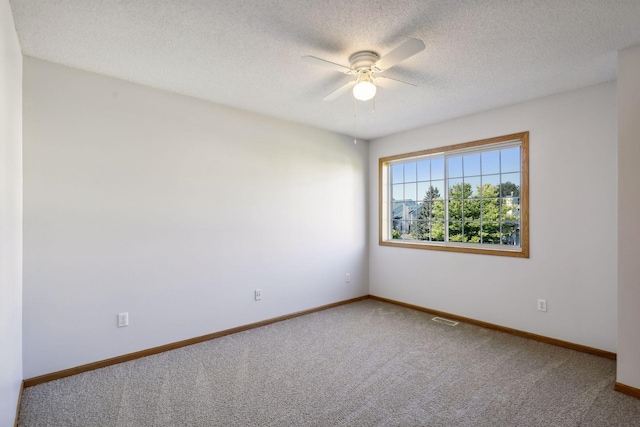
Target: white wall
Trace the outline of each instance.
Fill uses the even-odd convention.
[[[21,92],[22,80],[22,57],[9,2],[2,0],[0,4],[0,426],[13,426],[22,378],[22,96]]]
[[[24,223],[24,372],[26,378],[368,294],[366,221],[368,149],[366,142],[355,145],[350,138],[314,128],[284,122],[26,57],[24,61]],[[130,327],[116,329],[116,312],[130,313]],[[253,289],[263,289],[263,301],[253,301]],[[345,283],[345,273],[351,273],[351,283]]]
[[[609,351],[616,351],[617,214],[616,85],[612,82],[450,121],[375,140],[370,143],[370,293],[375,295]],[[377,197],[378,159],[386,156],[498,136],[530,130],[530,259],[524,259],[378,246],[378,202]],[[548,313],[538,312],[536,307],[537,298],[548,299]]]
[[[618,249],[618,349],[617,382],[640,389],[640,327],[640,247],[640,119],[640,44],[636,46],[620,51],[618,57],[618,85],[617,89],[618,111]]]

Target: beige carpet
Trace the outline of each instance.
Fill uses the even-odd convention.
[[[613,361],[465,324],[450,326],[434,322],[428,314],[373,300],[365,300],[207,342],[29,388],[24,391],[19,421],[20,426],[488,426],[640,426],[640,400],[613,391],[616,367]]]

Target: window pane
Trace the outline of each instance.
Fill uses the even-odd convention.
[[[451,157],[447,158],[448,178],[463,177],[462,164],[462,156]]]
[[[417,226],[417,221],[413,220],[409,221],[405,221],[405,225],[406,227],[405,233],[402,238],[409,239],[415,239],[414,234],[416,232]]]
[[[452,220],[461,220],[462,218],[462,200],[450,200],[448,204],[448,210],[449,218]]]
[[[463,202],[463,212],[465,220],[480,220],[480,210],[481,204],[480,199],[474,199],[465,199]]]
[[[519,245],[520,243],[519,223],[513,222],[502,222],[502,244],[509,245]]]
[[[404,181],[403,174],[403,165],[401,164],[394,164],[396,165],[392,165],[392,183],[400,183]]]
[[[483,198],[496,198],[500,195],[499,189],[499,185],[493,185],[490,183],[483,183],[480,196]]]
[[[444,210],[445,205],[443,200],[436,200],[431,203],[432,208],[431,213],[431,218],[435,220],[442,221],[446,220],[445,219],[445,208]]]
[[[429,219],[428,216],[430,205],[430,203],[426,202],[422,202],[417,205],[416,214],[416,219],[420,221],[425,221]]]
[[[428,190],[426,195],[429,200],[435,200],[442,199],[442,194],[441,194],[439,189],[431,185]]]
[[[399,220],[403,219],[404,213],[404,203],[400,202],[394,202],[393,205],[392,216],[394,220]]]
[[[520,147],[515,147],[513,148],[501,150],[501,173],[509,172],[513,172],[520,171]]]
[[[417,219],[417,211],[419,206],[420,205],[416,203],[411,201],[405,201],[406,216],[406,219],[410,219],[413,220]]]
[[[404,166],[404,181],[407,182],[416,182],[417,173],[416,172],[416,164],[415,162],[411,162],[409,163],[405,163]]]
[[[433,241],[437,241],[444,242],[445,232],[445,227],[444,222],[438,222],[432,221],[431,224],[431,240]]]
[[[457,221],[455,222],[449,222],[449,241],[456,242],[461,242],[462,240],[462,222]]]
[[[418,194],[417,193],[418,201],[424,200],[426,196],[427,197],[430,184],[429,182],[420,182],[417,184],[417,188]]]
[[[416,219],[417,213],[417,207],[415,203],[409,202],[393,202],[393,218],[400,220],[412,220]]]
[[[489,184],[498,188],[500,187],[500,175],[483,175],[482,178],[482,185]]]
[[[402,220],[404,221],[399,221],[399,225],[397,230],[399,233],[399,238],[404,239],[412,239],[411,232],[412,227],[413,223],[412,221]]]
[[[401,223],[397,220],[394,220],[392,224],[391,237],[393,239],[399,239],[400,237],[400,233],[398,230],[400,226],[399,223]]]
[[[403,200],[404,198],[404,185],[402,184],[394,184],[392,187],[392,200]]]
[[[482,175],[492,174],[496,174],[500,172],[500,155],[499,151],[492,151],[490,152],[486,152],[481,154],[482,168]]]
[[[477,176],[478,177],[473,177],[469,178],[465,177],[464,182],[470,186],[469,189],[469,197],[479,197],[481,193],[481,177]]]
[[[410,222],[408,221],[399,221],[398,224],[398,233],[400,234],[399,238],[402,239],[406,239],[409,234],[409,228]]]
[[[417,177],[418,181],[429,181],[430,179],[430,161],[428,160],[422,160],[417,163]]]
[[[463,157],[463,164],[464,176],[475,176],[481,174],[480,165],[480,154],[471,154]]]
[[[519,198],[515,197],[506,197],[502,199],[502,215],[501,220],[516,220],[520,217],[520,213]]]
[[[480,222],[467,222],[464,224],[463,237],[462,241],[466,242],[475,243],[480,243]]]
[[[482,243],[493,244],[500,244],[500,226],[498,222],[490,222],[482,221],[482,231],[481,235],[482,239]]]
[[[420,220],[427,221],[433,219],[434,214],[433,209],[433,203],[435,202],[430,201],[426,201],[422,203],[421,203],[419,208],[418,209],[418,214],[417,219]]]
[[[461,199],[464,197],[463,190],[463,182],[462,178],[458,178],[456,179],[450,179],[448,180],[449,192],[449,196],[450,198]]]
[[[488,221],[500,221],[500,199],[496,198],[483,198],[481,207],[482,219],[483,222]]]
[[[431,181],[431,185],[433,188],[433,197],[431,198],[438,199],[443,199],[445,195],[444,182],[444,180],[437,180],[435,181]]]
[[[512,215],[519,221],[520,219],[521,210],[519,202],[519,198],[514,198],[513,203]]]
[[[513,191],[513,196],[520,196],[520,173],[511,173],[509,174],[503,174],[501,177],[502,184],[501,185],[501,196],[511,196]]]
[[[416,226],[414,231],[414,235],[415,239],[420,240],[429,240],[429,223],[425,221],[417,221]]]
[[[441,158],[435,158],[431,159],[431,179],[434,180],[443,180],[444,178],[444,158],[440,157]]]
[[[412,183],[408,184],[405,184],[404,189],[404,194],[405,200],[410,200],[415,201],[417,197],[417,187],[416,183]]]

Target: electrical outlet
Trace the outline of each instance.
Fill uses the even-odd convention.
[[[547,310],[547,301],[544,299],[538,299],[538,303],[537,307],[538,311],[546,312]]]
[[[257,301],[262,299],[262,291],[261,289],[257,289],[254,292],[256,302]]]
[[[350,281],[351,277],[349,273],[346,273],[345,278],[345,283],[350,283]]]
[[[118,313],[117,318],[117,326],[120,327],[125,327],[129,325],[128,311],[123,313]]]

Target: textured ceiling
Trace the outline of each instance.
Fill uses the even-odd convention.
[[[370,139],[484,110],[615,79],[616,50],[640,43],[640,0],[350,0],[305,1],[301,0],[10,0],[23,53],[38,58],[283,119]],[[322,102],[322,98],[348,81],[350,77],[331,70],[315,67],[301,61],[303,55],[312,55],[348,66],[348,55],[359,50],[373,50],[383,55],[411,37],[425,41],[426,49],[384,73],[388,76],[417,84],[419,88],[404,90],[380,88],[375,99],[375,116],[372,112],[372,102],[355,102],[349,93],[332,102]]]

